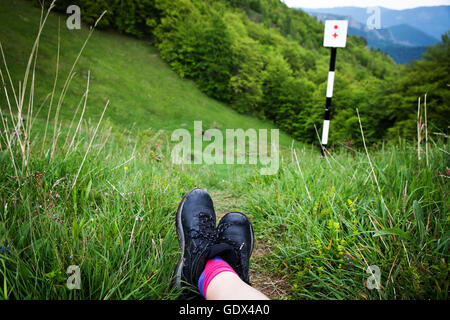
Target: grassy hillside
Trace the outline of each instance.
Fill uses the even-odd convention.
[[[147,42],[141,41],[112,32],[95,31],[88,43],[74,70],[75,74],[61,108],[61,117],[64,125],[68,125],[81,98],[86,89],[87,75],[90,70],[90,89],[86,113],[87,118],[98,119],[108,98],[110,103],[105,115],[115,127],[130,130],[134,126],[139,131],[149,128],[156,130],[163,129],[169,132],[178,128],[193,129],[193,120],[201,120],[205,129],[215,126],[222,129],[229,128],[274,128],[273,123],[260,121],[250,116],[241,115],[221,103],[202,94],[192,81],[180,79],[159,57],[158,52]],[[42,33],[38,56],[35,101],[37,107],[45,101],[43,107],[38,115],[38,119],[46,119],[50,98],[44,100],[52,90],[55,76],[58,45],[58,30],[60,30],[60,48],[59,71],[56,93],[60,93],[78,53],[89,33],[89,26],[83,25],[81,30],[70,30],[65,26],[67,15],[51,14]],[[22,80],[31,49],[38,30],[41,9],[35,7],[28,1],[13,1],[1,0],[0,23],[2,30],[0,38],[13,81],[16,85]],[[281,132],[280,143],[289,146],[293,140]],[[0,101],[2,108],[7,108],[3,95]],[[53,109],[55,110],[59,95],[55,95]]]
[[[253,165],[174,165],[170,159],[171,144],[156,129],[189,128],[195,118],[222,129],[240,127],[269,128],[266,123],[236,114],[226,106],[202,95],[191,82],[179,79],[157,56],[156,52],[146,43],[107,32],[95,31],[84,52],[61,110],[61,133],[54,136],[52,128],[42,148],[48,100],[39,114],[27,117],[19,129],[15,99],[2,61],[0,65],[8,96],[1,90],[0,100],[2,112],[9,114],[8,102],[13,110],[13,116],[2,119],[0,148],[0,299],[177,299],[180,293],[171,286],[171,274],[180,256],[173,217],[181,197],[194,186],[206,188],[212,195],[218,217],[231,210],[240,210],[249,215],[256,235],[255,248],[250,264],[250,277],[252,284],[273,299],[448,299],[449,205],[449,148],[440,135],[427,135],[425,129],[419,132],[422,143],[399,141],[395,144],[369,145],[366,150],[338,149],[322,158],[314,146],[300,145],[290,149],[290,139],[285,135],[277,174],[265,176]],[[0,38],[17,93],[41,13],[26,1],[2,2]],[[56,63],[58,15],[51,14],[40,42],[36,71],[35,100],[29,102],[30,86],[25,91],[24,114],[32,107],[37,112],[42,100],[52,89]],[[61,73],[57,85],[55,104],[70,67],[87,34],[87,30],[67,32],[61,19],[61,56],[59,62]],[[88,69],[91,76],[86,114],[78,132],[69,122],[82,118],[75,110],[85,91]],[[80,267],[81,284],[79,291],[66,288],[67,270],[72,264]],[[369,264],[380,267],[380,290],[367,288]],[[111,101],[105,115],[109,120],[96,125],[107,99]],[[364,121],[353,124],[364,142]],[[54,114],[49,119],[53,127]]]

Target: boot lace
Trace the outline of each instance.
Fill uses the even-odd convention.
[[[196,246],[193,251],[194,254],[208,247],[216,241],[215,222],[211,214],[203,212],[199,212],[199,225],[198,229],[191,229],[191,238],[200,240],[199,245]]]

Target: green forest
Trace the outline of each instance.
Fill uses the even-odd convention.
[[[320,124],[323,114],[330,49],[322,47],[323,25],[301,10],[294,10],[277,0],[178,0],[124,0],[78,1],[66,0],[56,2],[56,8],[64,12],[68,5],[75,3],[81,7],[83,21],[92,25],[105,9],[106,14],[99,23],[98,28],[112,28],[122,33],[151,40],[158,49],[162,58],[182,77],[193,79],[201,90],[211,97],[226,103],[236,111],[272,121],[281,129],[300,141],[311,142],[317,139],[314,125]],[[448,32],[437,45],[428,48],[421,60],[406,66],[396,65],[390,57],[378,51],[368,49],[363,37],[349,36],[346,49],[337,50],[336,79],[332,110],[333,125],[330,141],[353,144],[359,144],[361,140],[356,112],[357,108],[365,125],[365,133],[370,142],[399,137],[411,138],[417,134],[417,98],[427,95],[428,125],[433,132],[448,133],[450,110],[446,103],[449,97],[450,49]]]

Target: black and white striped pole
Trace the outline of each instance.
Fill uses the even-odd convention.
[[[330,126],[331,114],[331,105],[333,93],[335,74],[335,68],[337,49],[339,47],[345,47],[346,43],[348,24],[348,20],[325,20],[324,42],[322,46],[331,48],[330,64],[327,83],[326,100],[325,112],[322,133],[322,155],[324,155],[324,151],[328,143],[328,138]]]

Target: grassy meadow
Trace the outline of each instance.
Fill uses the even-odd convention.
[[[27,1],[0,1],[0,41],[3,53],[0,63],[3,86],[0,96],[1,123],[0,164],[0,299],[177,299],[180,295],[171,285],[171,274],[180,255],[175,229],[175,211],[183,195],[193,187],[203,187],[211,193],[219,217],[231,210],[243,211],[249,216],[255,230],[256,244],[250,265],[250,278],[254,286],[273,299],[448,299],[449,205],[450,148],[442,136],[420,129],[421,142],[400,140],[375,144],[370,141],[362,149],[336,148],[322,157],[317,146],[299,143],[280,132],[280,167],[277,174],[265,176],[259,173],[260,165],[174,165],[171,160],[171,131],[180,128],[193,129],[193,120],[203,120],[203,127],[272,129],[273,124],[240,114],[201,93],[191,81],[179,78],[159,57],[158,53],[149,43],[106,31],[94,30],[78,60],[78,55],[90,33],[89,27],[71,31],[65,27],[65,16],[52,13],[48,15],[37,46],[33,46],[40,24],[41,10]],[[70,291],[66,286],[69,265],[80,266],[82,288]],[[367,288],[368,269],[372,264],[380,268],[380,290]]]

